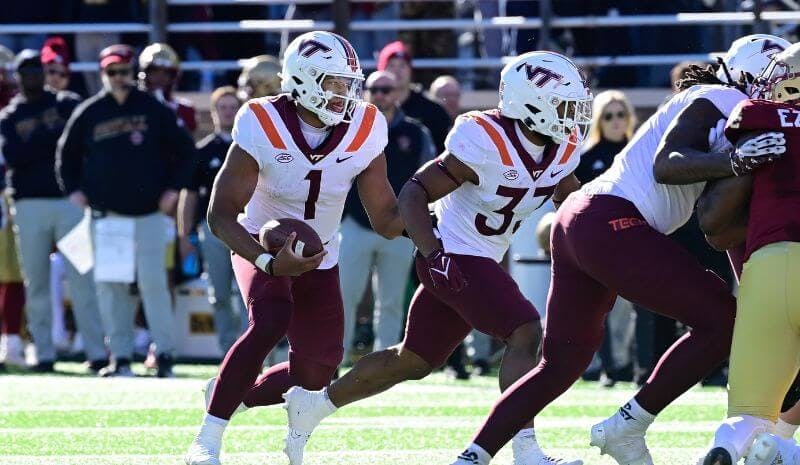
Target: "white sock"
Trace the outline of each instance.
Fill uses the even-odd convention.
[[[326,387],[321,391],[325,400],[326,401],[322,404],[327,408],[326,415],[326,416],[330,415],[337,411],[339,409],[332,402],[329,397],[328,392],[328,388]]]
[[[204,445],[212,451],[218,454],[221,448],[222,437],[225,429],[229,422],[229,421],[214,416],[207,413],[204,418],[199,432],[196,439],[202,439],[202,444]]]
[[[740,457],[744,457],[758,434],[771,431],[775,425],[769,420],[747,415],[742,416],[727,418],[720,426],[715,433],[714,442],[714,447],[723,447],[730,451],[734,452]]]
[[[654,420],[655,416],[640,406],[634,398],[619,409],[619,416],[625,421],[624,424],[629,427],[643,431],[647,429]]]
[[[782,438],[787,439],[791,439],[794,435],[800,425],[794,425],[786,422],[782,419],[779,419],[775,427],[775,433]]]
[[[492,457],[482,447],[472,442],[466,449],[466,450],[459,455],[459,461],[464,461],[476,465],[488,465]]]

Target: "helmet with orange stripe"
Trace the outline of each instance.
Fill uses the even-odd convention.
[[[299,104],[316,114],[324,124],[330,126],[350,121],[356,105],[361,99],[361,91],[364,77],[356,52],[347,40],[336,34],[323,31],[314,31],[301,35],[292,41],[286,49],[281,75],[281,87],[284,92],[289,92]]]
[[[501,73],[499,109],[504,116],[519,120],[529,129],[552,139],[558,143],[568,141],[577,145],[585,138],[591,118],[592,95],[586,84],[581,72],[571,60],[558,53],[546,51],[533,51],[521,55],[506,65]]]

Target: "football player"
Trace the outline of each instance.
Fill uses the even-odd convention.
[[[553,52],[536,51],[521,55],[505,66],[501,73],[499,109],[461,115],[446,138],[446,153],[422,167],[403,188],[398,199],[408,232],[417,247],[416,271],[421,283],[411,301],[404,340],[396,346],[362,357],[353,369],[326,389],[315,391],[294,387],[285,395],[289,426],[285,450],[292,465],[301,465],[305,442],[322,419],[345,405],[379,393],[403,381],[423,378],[446,361],[449,355],[473,328],[503,340],[506,346],[499,377],[500,389],[505,390],[536,365],[541,329],[539,314],[499,263],[522,221],[552,197],[557,206],[580,185],[573,173],[579,162],[579,147],[590,121],[592,97],[578,68],[568,58]],[[582,464],[547,457],[540,449],[531,430],[522,421],[515,430],[514,453],[516,465]],[[433,202],[439,230],[433,228],[427,208]]]
[[[237,81],[238,90],[240,99],[244,101],[254,98],[276,95],[281,92],[281,80],[279,74],[281,70],[280,62],[274,57],[269,55],[259,55],[246,61],[240,74]]]
[[[678,320],[693,328],[666,352],[641,390],[613,416],[591,428],[591,443],[622,465],[653,465],[644,437],[648,427],[662,409],[700,380],[728,355],[736,304],[725,282],[700,265],[690,253],[666,236],[688,220],[707,180],[746,172],[728,152],[730,145],[721,133],[725,120],[737,103],[745,99],[744,87],[726,75],[757,76],[768,65],[769,57],[789,45],[783,38],[761,35],[736,40],[727,54],[719,77],[710,72],[698,74],[713,85],[694,85],[674,96],[643,124],[606,172],[569,197],[556,214],[551,232],[552,278],[547,305],[547,318],[541,363],[503,395],[468,448],[455,463],[485,465],[518,430],[573,384],[587,367],[602,341],[604,320],[618,296]]]
[[[187,465],[218,465],[222,433],[233,413],[246,407],[280,403],[282,394],[295,385],[316,390],[328,385],[343,356],[343,309],[337,264],[338,230],[346,198],[354,180],[375,231],[390,239],[404,231],[395,196],[387,177],[383,150],[387,143],[387,123],[376,107],[361,100],[360,90],[364,78],[355,50],[344,38],[332,33],[316,31],[298,36],[287,48],[282,73],[282,95],[251,100],[238,111],[232,134],[233,142],[212,190],[208,219],[210,230],[231,248],[234,272],[250,316],[249,327],[226,354],[217,378],[210,379],[207,388],[207,415],[185,458]],[[325,245],[325,250],[306,259],[292,251],[293,233],[289,236],[284,247],[274,257],[269,255],[255,237],[266,221],[286,217],[302,220],[315,229]],[[257,379],[266,355],[285,334],[290,342],[289,361],[272,367]]]
[[[744,270],[741,276],[730,364],[728,418],[717,431],[712,449],[705,458],[703,465],[734,465],[752,447],[745,461],[746,465],[800,464],[800,452],[792,441],[781,440],[770,434],[774,430],[784,396],[800,369],[800,289],[797,285],[800,268],[800,44],[794,44],[773,58],[753,94],[764,100],[749,100],[741,103],[729,118],[725,134],[737,147],[737,151],[746,152],[759,148],[772,150],[772,155],[779,159],[756,170],[749,175],[714,183],[698,204],[698,213],[704,230],[717,248],[727,248],[745,242]],[[752,443],[759,433],[765,434]]]
[[[185,128],[192,134],[197,126],[195,107],[190,101],[173,95],[174,88],[177,84],[180,73],[180,61],[176,52],[168,45],[164,43],[153,43],[144,48],[139,57],[139,74],[140,88],[151,93],[168,106],[174,111]]]

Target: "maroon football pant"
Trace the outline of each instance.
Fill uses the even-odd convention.
[[[218,418],[228,419],[242,401],[248,406],[268,405],[282,402],[281,395],[295,384],[307,389],[316,390],[328,385],[343,356],[343,307],[340,288],[338,268],[310,271],[298,277],[271,277],[243,258],[233,254],[232,261],[235,275],[249,313],[249,327],[228,352],[221,366],[208,412]],[[271,367],[257,380],[266,356],[285,334],[290,342],[289,362]]]
[[[0,283],[0,333],[15,335],[20,333],[22,314],[25,303],[25,297],[24,286],[22,282],[11,282],[7,283]]]
[[[710,271],[703,268],[693,256],[678,244],[649,226],[631,202],[611,195],[587,196],[578,192],[571,195],[558,212],[551,233],[553,265],[543,344],[543,358],[539,365],[505,392],[473,441],[493,455],[546,406],[571,386],[589,364],[603,337],[605,317],[612,307],[617,295],[658,313],[678,320],[692,328],[664,354],[647,382],[637,395],[636,400],[645,410],[655,414],[699,381],[729,354],[735,311],[735,301],[724,281]]]
[[[533,304],[523,296],[513,278],[493,260],[483,257],[453,254],[453,259],[468,282],[467,286],[460,292],[454,293],[442,287],[434,287],[424,259],[418,256],[416,260],[416,269],[421,282],[412,300],[409,310],[403,346],[418,355],[434,368],[443,365],[451,353],[473,328],[505,341],[519,326],[541,319]]]

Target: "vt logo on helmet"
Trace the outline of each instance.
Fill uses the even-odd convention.
[[[568,142],[578,145],[585,137],[591,118],[592,95],[587,87],[579,69],[566,57],[557,53],[544,51],[535,51],[521,55],[506,65],[501,72],[500,99],[499,109],[504,116],[519,120],[529,129],[550,138],[557,143]]]
[[[315,31],[301,35],[291,42],[286,50],[281,77],[281,87],[284,92],[289,92],[300,105],[315,113],[325,125],[330,126],[350,121],[356,104],[361,100],[361,89],[364,78],[356,52],[347,40],[336,34],[322,31]]]
[[[760,76],[771,60],[774,55],[788,48],[792,44],[784,39],[773,35],[765,34],[752,34],[740,38],[734,41],[722,59],[721,65],[717,72],[717,77],[722,81],[734,85],[742,82],[745,86],[745,93],[750,95],[752,91],[752,85],[756,78]]]

